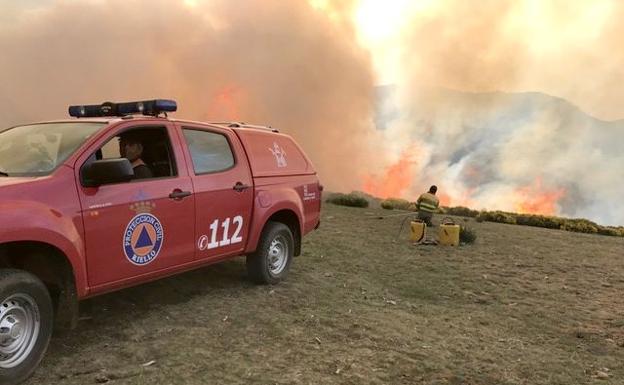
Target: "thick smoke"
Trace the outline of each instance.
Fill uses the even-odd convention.
[[[569,0],[522,1],[510,0],[483,0],[477,6],[472,2],[457,0],[439,0],[431,3],[429,8],[413,13],[402,37],[404,72],[403,79],[413,85],[427,85],[474,92],[489,91],[537,91],[564,98],[599,119],[610,120],[624,118],[622,103],[624,97],[624,51],[622,47],[624,3],[616,0],[579,1]]]
[[[160,97],[177,99],[179,106],[177,117],[205,121],[236,120],[271,125],[295,136],[313,160],[326,186],[338,190],[349,189],[362,183],[357,164],[365,164],[366,148],[374,131],[370,118],[374,106],[373,77],[367,52],[356,44],[352,30],[343,22],[337,22],[303,1],[242,1],[178,2],[159,0],[130,1],[118,0],[81,2],[52,0],[44,3],[3,2],[3,14],[0,27],[0,125],[6,126],[19,123],[65,117],[68,105]]]
[[[363,188],[375,194],[413,199],[433,182],[439,185],[444,204],[580,216],[608,224],[624,224],[624,205],[617,204],[624,192],[622,183],[624,156],[618,147],[624,138],[624,121],[607,122],[624,117],[624,51],[622,47],[624,3],[617,1],[536,1],[488,0],[474,2],[451,0],[408,2],[414,11],[403,13],[406,19],[397,46],[387,52],[399,52],[401,72],[393,89],[375,89],[370,54],[359,45],[351,16],[360,3],[356,0],[156,1],[89,0],[82,2],[63,0],[12,2],[0,0],[0,126],[64,117],[68,104],[164,97],[177,99],[180,106],[178,117],[200,120],[238,120],[271,125],[294,135],[308,152],[328,189],[346,191]],[[375,94],[384,97],[375,112]],[[372,129],[374,112],[379,131]]]
[[[618,203],[623,191],[622,184],[624,157],[620,147],[624,140],[624,122],[604,122],[591,117],[564,100],[537,93],[508,94],[502,93],[465,93],[440,89],[422,91],[426,97],[414,102],[406,115],[394,121],[385,132],[386,137],[404,137],[403,142],[420,143],[419,160],[412,169],[413,183],[402,194],[413,197],[434,182],[441,185],[445,203],[479,208],[500,209],[591,218],[607,224],[620,224],[624,222],[624,209]]]
[[[439,183],[444,203],[454,205],[586,217],[608,224],[624,224],[624,208],[618,201],[623,194],[624,156],[620,147],[624,140],[624,121],[609,122],[595,118],[610,119],[624,117],[624,52],[620,48],[624,29],[620,21],[624,15],[624,4],[612,1],[592,2],[547,1],[543,2],[483,1],[476,8],[472,2],[449,0],[435,2],[428,8],[415,13],[403,36],[403,73],[385,108],[400,111],[384,122],[386,140],[395,155],[415,144],[420,150],[412,165],[413,183],[400,194],[412,199],[432,183]]]

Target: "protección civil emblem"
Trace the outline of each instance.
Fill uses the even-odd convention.
[[[130,262],[136,265],[146,265],[156,259],[162,247],[164,236],[163,228],[157,217],[149,213],[139,213],[129,222],[124,233],[123,242],[124,253]]]

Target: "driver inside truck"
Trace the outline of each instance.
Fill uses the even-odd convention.
[[[119,145],[119,150],[121,157],[127,158],[133,166],[134,174],[134,179],[141,179],[154,177],[151,170],[142,159],[143,151],[144,147],[141,139],[139,135],[131,133],[127,133],[120,136]]]

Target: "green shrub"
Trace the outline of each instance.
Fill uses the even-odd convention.
[[[610,236],[624,236],[624,235],[619,229],[615,227],[605,226],[600,226],[598,229],[598,234]]]
[[[522,225],[553,229],[592,234],[598,234],[610,236],[617,236],[624,237],[624,227],[606,226],[602,226],[586,219],[571,219],[551,216],[528,214],[522,214],[499,211],[489,211],[483,210],[474,217],[477,222],[484,222],[484,221],[501,223]],[[446,208],[446,213],[450,215],[465,216],[471,216],[477,211],[462,207],[456,207],[452,208]]]
[[[474,243],[476,240],[477,236],[475,231],[465,226],[460,226],[460,230],[459,237],[461,243],[470,244]]]
[[[456,206],[458,207],[443,207],[445,214],[450,215],[456,216],[471,217],[473,218],[478,216],[480,212],[479,211],[470,209],[466,207],[460,206]]]
[[[326,202],[344,206],[365,208],[369,206],[369,203],[367,199],[359,195],[353,193],[349,194],[337,193],[332,193],[326,200]]]
[[[410,202],[404,199],[394,198],[389,198],[381,202],[381,207],[385,209],[389,209],[391,210],[393,209],[408,210],[411,204]]]
[[[383,200],[380,204],[381,208],[389,210],[393,210],[394,209],[394,205],[391,204],[393,203]]]
[[[598,234],[599,226],[595,223],[591,221],[584,219],[566,219],[561,229],[568,231],[584,233],[593,234]]]
[[[516,220],[513,214],[500,211],[481,211],[475,219],[480,222],[486,221],[500,223],[512,224],[516,224]]]
[[[488,221],[488,212],[486,211],[481,211],[475,218],[475,219],[477,222],[481,222]]]
[[[501,223],[512,224],[516,224],[516,220],[513,214],[508,213],[500,211],[496,211],[494,214],[494,218],[496,222]]]
[[[349,194],[361,197],[365,199],[370,202],[375,201],[379,201],[380,199],[373,196],[365,192],[355,190],[357,191],[353,191]]]
[[[540,215],[522,214],[515,214],[516,224],[522,225],[538,227],[556,229],[560,229],[564,223],[566,219],[560,218]]]

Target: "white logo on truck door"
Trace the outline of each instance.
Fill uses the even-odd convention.
[[[273,148],[269,148],[269,149],[275,157],[276,159],[277,167],[280,168],[287,167],[286,154],[286,152],[279,146],[277,142],[273,142]]]
[[[163,228],[158,218],[149,213],[140,213],[131,219],[124,232],[123,241],[123,246],[124,252],[129,261],[136,265],[146,265],[153,261],[158,255],[163,244],[164,232]]]
[[[201,251],[212,249],[242,242],[243,238],[240,236],[243,226],[243,217],[239,215],[232,218],[227,218],[221,222],[221,226],[219,226],[219,219],[215,219],[210,226],[210,236],[206,235],[201,235],[198,240],[197,245],[198,249]],[[231,223],[237,226],[236,227],[230,239],[229,234],[230,222]],[[218,233],[220,227],[223,229],[222,238],[218,240]]]

